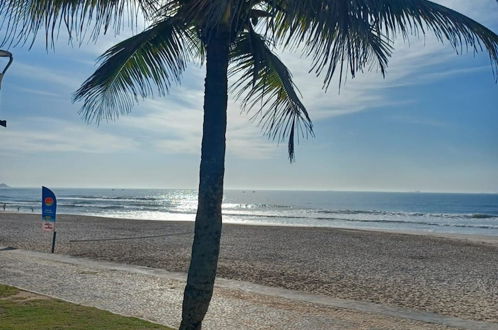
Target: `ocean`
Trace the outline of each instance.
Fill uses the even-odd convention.
[[[296,191],[241,190],[225,190],[223,204],[223,222],[228,223],[351,228],[447,233],[472,234],[498,236],[498,194],[405,193],[385,192]],[[198,194],[195,190],[169,189],[73,189],[61,188],[53,190],[58,198],[58,214],[72,214],[108,217],[165,221],[169,220],[194,221]],[[8,212],[41,213],[41,188],[0,188],[0,213],[4,203]]]

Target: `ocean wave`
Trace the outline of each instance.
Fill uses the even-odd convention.
[[[251,203],[227,203],[223,202],[222,207],[225,209],[293,209],[293,207],[288,205],[270,204],[263,203],[259,204]]]
[[[468,214],[455,214],[435,213],[429,213],[426,215],[433,217],[437,217],[453,219],[491,219],[496,218],[498,221],[498,215],[486,214],[482,213]]]
[[[433,226],[444,227],[474,228],[487,229],[498,229],[498,225],[478,224],[445,223],[438,223],[431,221],[419,221],[395,219],[397,220],[389,219],[357,219],[334,217],[300,216],[278,215],[273,214],[269,215],[262,214],[226,213],[224,211],[223,215],[226,216],[242,217],[267,218],[272,219],[276,218],[285,219],[292,219],[315,220],[321,221],[342,222],[367,223],[388,224],[401,224]]]
[[[128,208],[142,207],[161,208],[170,207],[174,204],[172,202],[164,200],[160,201],[136,201],[138,200],[122,201],[112,200],[110,199],[97,201],[81,200],[76,199],[74,200],[63,200],[59,200],[58,205],[62,207],[77,207],[96,208],[100,208],[108,206],[122,206]]]
[[[74,203],[76,204],[58,204],[62,212],[65,209],[80,209],[87,210],[100,211],[105,212],[105,210],[112,210],[135,211],[162,211],[166,208],[159,208],[155,206],[147,205],[140,205],[120,204],[116,205],[116,204],[112,205],[106,204],[107,205],[99,204],[80,204]]]
[[[474,219],[481,219],[494,218],[498,218],[498,216],[497,215],[481,214],[472,214],[468,215],[464,215],[464,217]]]
[[[498,229],[498,226],[490,225],[482,225],[462,224],[452,223],[454,224],[446,223],[439,223],[419,221],[414,221],[392,220],[376,220],[354,219],[341,219],[337,218],[336,220],[351,222],[373,223],[377,223],[381,224],[385,223],[394,224],[407,224],[424,225],[428,226],[447,227],[471,228],[492,229]],[[322,218],[321,220],[330,220],[330,218]]]
[[[106,200],[127,201],[137,201],[135,200],[144,201],[149,201],[164,200],[164,197],[138,197],[116,196],[87,196],[71,195],[73,196],[61,197],[58,199],[63,200]]]
[[[351,210],[348,209],[344,210],[318,210],[315,212],[326,214],[339,214],[354,215],[358,214],[373,215],[405,216],[416,217],[453,218],[452,219],[460,218],[471,219],[489,219],[494,218],[498,219],[498,215],[488,214],[484,213],[466,214],[433,213],[412,212],[390,211],[368,210]]]
[[[0,204],[13,205],[21,205],[36,206],[40,206],[41,202],[25,201],[17,201],[13,200],[15,201],[0,201]]]
[[[385,211],[367,210],[351,210],[345,209],[347,210],[318,210],[317,213],[330,214],[375,214],[373,215],[392,213],[390,212]]]
[[[108,210],[111,209],[123,209],[126,208],[122,205],[103,205],[87,204],[83,203],[77,204],[78,203],[70,204],[60,203],[59,202],[58,207],[62,213],[64,209],[85,209],[83,210],[92,209]]]

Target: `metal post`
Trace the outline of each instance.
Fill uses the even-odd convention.
[[[9,68],[13,61],[13,57],[11,53],[7,51],[1,50],[0,51],[0,57],[8,57],[9,59],[9,61],[3,70],[0,74],[0,87],[1,89],[1,84],[4,76],[8,68]],[[6,120],[0,120],[0,126],[7,127],[7,123]]]
[[[56,231],[54,231],[53,234],[52,245],[51,249],[51,253],[54,253],[56,238]]]

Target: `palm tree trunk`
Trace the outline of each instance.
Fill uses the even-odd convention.
[[[195,224],[195,233],[187,282],[184,294],[181,329],[201,329],[201,324],[210,302],[212,296],[217,267],[222,226],[222,220],[221,207],[223,195],[224,162],[225,158],[225,139],[227,115],[227,72],[229,56],[229,33],[218,30],[207,42],[207,50],[204,104],[204,116],[198,200],[198,206]]]

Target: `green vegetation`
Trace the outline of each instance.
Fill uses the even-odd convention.
[[[0,298],[2,298],[14,295],[18,293],[20,291],[16,288],[8,286],[0,285]]]
[[[8,286],[0,285],[0,329],[7,329],[11,330],[22,329],[107,329],[171,329],[164,326],[155,324],[135,318],[122,316],[90,307],[86,307],[43,296],[20,290],[16,288]]]

